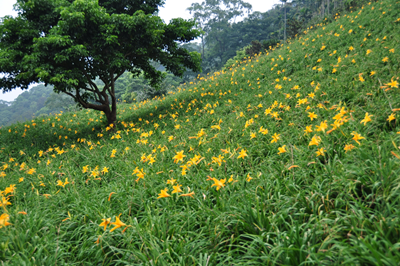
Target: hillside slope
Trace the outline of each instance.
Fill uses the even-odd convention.
[[[136,105],[119,105],[119,122],[114,129],[104,127],[105,117],[93,111],[66,113],[0,129],[0,181],[2,214],[0,220],[0,261],[12,265],[32,264],[85,265],[233,265],[397,265],[400,260],[400,127],[398,122],[400,107],[399,81],[400,71],[400,1],[386,0],[370,3],[348,14],[337,15],[333,23],[317,25],[299,38],[268,53],[257,55],[223,72],[217,72],[179,89],[178,93]]]

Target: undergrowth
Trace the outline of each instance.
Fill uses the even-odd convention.
[[[107,127],[104,115],[88,110],[72,113],[61,113],[0,129],[0,182],[2,214],[0,220],[0,261],[8,265],[324,265],[397,265],[400,260],[400,179],[400,129],[398,121],[400,106],[399,82],[400,48],[400,1],[386,0],[365,4],[361,9],[345,14],[337,14],[334,22],[310,28],[299,38],[247,59],[226,70],[207,75],[167,96],[138,104],[119,104],[118,122],[113,128]]]

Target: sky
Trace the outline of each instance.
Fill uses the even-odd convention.
[[[202,0],[166,0],[164,6],[160,8],[159,16],[167,23],[173,18],[181,17],[185,19],[189,19],[193,17],[190,14],[186,9],[192,5],[190,4],[197,2],[201,4]],[[243,0],[252,5],[252,12],[256,11],[265,12],[273,7],[272,6],[281,2],[278,0]],[[16,2],[16,0],[0,0],[0,18],[9,15],[15,16],[18,14],[13,10],[13,6]],[[0,91],[0,100],[13,101],[17,96],[24,91],[17,89],[10,92],[4,94]]]

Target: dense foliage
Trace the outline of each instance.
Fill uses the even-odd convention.
[[[295,265],[397,265],[400,260],[400,127],[399,123],[400,101],[400,42],[400,2],[396,0],[384,0],[365,4],[359,9],[337,15],[332,23],[322,22],[306,30],[303,35],[284,44],[240,62],[226,70],[213,73],[162,97],[139,103],[120,105],[117,122],[113,127],[105,125],[106,116],[90,110],[63,113],[0,129],[0,260],[6,265]]]
[[[202,67],[204,74],[217,70],[224,66],[229,59],[235,56],[236,52],[251,44],[252,41],[257,41],[261,43],[269,41],[276,43],[276,40],[285,40],[285,32],[288,39],[293,38],[297,35],[302,33],[307,27],[319,23],[320,20],[332,21],[336,13],[356,8],[369,1],[361,0],[281,0],[281,4],[275,6],[266,12],[250,12],[252,6],[245,1],[233,0],[223,0],[217,1],[207,0],[200,3],[194,3],[188,9],[197,21],[199,26],[204,32],[201,39],[201,42],[197,50],[202,54]],[[236,21],[241,17],[248,13],[250,14],[246,18],[241,21]]]
[[[16,6],[18,17],[5,17],[0,25],[0,72],[6,74],[0,78],[0,86],[5,92],[17,88],[27,89],[29,84],[37,82],[54,85],[54,91],[69,94],[81,107],[102,111],[110,125],[116,121],[117,101],[115,93],[115,83],[121,75],[128,71],[136,76],[142,74],[154,85],[162,81],[164,74],[153,66],[152,62],[158,62],[174,75],[182,76],[187,68],[200,71],[200,60],[197,52],[189,52],[178,44],[189,42],[199,36],[199,31],[193,28],[195,24],[193,20],[187,21],[180,18],[171,20],[169,24],[165,24],[156,14],[163,0],[127,0],[122,2],[118,0],[39,0],[18,0]],[[100,89],[95,82],[99,78],[104,84]]]

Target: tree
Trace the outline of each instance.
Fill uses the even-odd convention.
[[[136,76],[143,73],[153,86],[160,82],[164,74],[152,65],[151,61],[158,62],[175,75],[181,76],[187,68],[200,71],[200,55],[195,52],[189,52],[178,44],[190,42],[201,34],[195,27],[195,20],[173,19],[168,25],[157,16],[158,8],[163,4],[163,0],[17,0],[16,8],[18,17],[4,17],[0,26],[0,71],[3,75],[0,79],[0,88],[7,91],[17,88],[27,89],[29,84],[34,82],[54,85],[54,91],[67,94],[83,107],[103,111],[109,124],[116,123],[117,99],[115,95],[115,81],[127,70]],[[105,85],[100,89],[94,81],[99,78]]]
[[[201,4],[197,3],[193,3],[187,10],[192,14],[198,23],[198,25],[203,31],[201,38],[203,64],[208,71],[222,67],[227,59],[234,55],[236,50],[233,50],[231,54],[227,55],[229,48],[228,44],[230,39],[229,30],[235,22],[237,18],[250,13],[252,8],[252,5],[242,0],[204,0]],[[205,47],[210,54],[206,57]]]
[[[287,34],[287,4],[291,2],[288,2],[288,0],[280,0],[280,1],[284,7],[284,42],[286,43],[287,36],[286,32]]]

